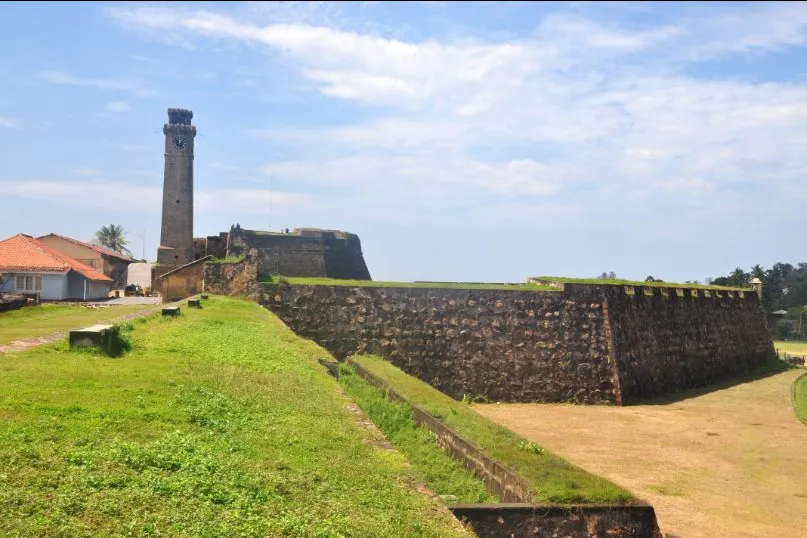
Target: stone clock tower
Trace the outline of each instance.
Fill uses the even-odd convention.
[[[193,171],[195,126],[191,125],[193,114],[191,110],[170,108],[168,112],[168,123],[162,128],[165,135],[165,157],[161,233],[155,272],[156,277],[194,260],[193,235]]]

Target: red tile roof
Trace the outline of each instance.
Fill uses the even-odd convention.
[[[66,273],[72,270],[93,281],[111,281],[113,280],[91,267],[58,252],[29,236],[22,234],[18,234],[0,242],[0,271],[21,271]]]
[[[130,257],[118,252],[99,246],[88,243],[72,238],[55,233],[52,233],[42,236],[36,239],[41,239],[48,236],[56,237],[89,248],[103,255],[115,257],[125,261],[133,262],[134,260]]]

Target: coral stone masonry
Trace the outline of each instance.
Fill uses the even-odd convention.
[[[400,288],[281,284],[263,286],[261,303],[281,317],[296,333],[314,340],[341,360],[353,354],[376,354],[452,397],[512,402],[559,402],[624,404],[689,388],[703,386],[748,372],[776,356],[757,294],[718,293],[691,289],[670,293],[660,289],[637,287],[627,294],[624,286],[567,284],[563,291],[551,292],[434,288]]]

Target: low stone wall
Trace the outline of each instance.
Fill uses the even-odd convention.
[[[562,292],[441,288],[410,288],[278,285],[264,285],[260,302],[275,313],[298,334],[316,341],[341,360],[353,354],[376,354],[454,398],[468,397],[513,402],[628,403],[739,376],[776,357],[757,294],[751,293],[710,292],[640,287],[566,284]]]
[[[27,303],[27,299],[24,295],[18,294],[9,294],[5,293],[0,295],[0,312],[18,309],[24,307]]]
[[[496,504],[488,505],[465,504],[448,506],[457,519],[467,522],[480,538],[539,538],[552,537],[575,538],[662,538],[653,507],[648,505],[628,506],[594,505],[563,505]]]

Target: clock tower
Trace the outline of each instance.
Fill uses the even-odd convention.
[[[194,260],[193,235],[193,171],[195,126],[191,125],[193,114],[191,110],[169,108],[168,113],[168,123],[164,125],[163,130],[165,137],[165,157],[163,190],[161,236],[155,271],[157,277]]]

